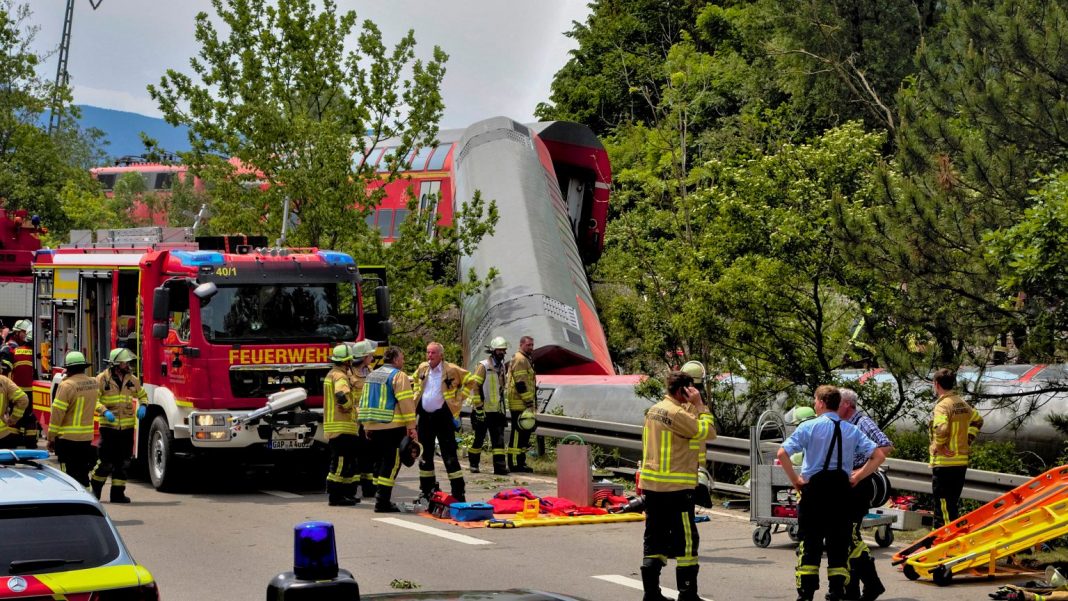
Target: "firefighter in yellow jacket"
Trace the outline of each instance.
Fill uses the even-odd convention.
[[[354,357],[351,348],[345,344],[339,344],[332,350],[331,359],[334,365],[324,379],[323,389],[324,431],[331,453],[329,469],[326,479],[326,487],[328,495],[328,504],[332,506],[353,506],[360,502],[355,494],[359,438],[356,418],[359,399],[352,393],[351,368]]]
[[[426,348],[427,361],[421,363],[413,374],[414,396],[418,421],[418,438],[424,449],[419,463],[420,489],[422,496],[428,499],[434,491],[440,489],[435,477],[434,466],[435,444],[439,446],[450,484],[450,492],[459,502],[465,502],[465,482],[459,461],[456,434],[459,424],[459,414],[470,375],[468,371],[452,363],[443,360],[443,346],[437,342],[430,342]]]
[[[98,460],[90,476],[93,494],[99,499],[108,476],[112,478],[110,497],[111,503],[129,503],[130,499],[125,495],[126,479],[133,451],[136,418],[143,416],[147,396],[139,380],[132,372],[130,364],[137,357],[126,348],[114,348],[109,355],[109,367],[97,376],[100,393],[99,401],[114,417],[114,421],[100,420],[101,441]]]
[[[84,373],[90,366],[81,352],[73,351],[67,353],[64,362],[66,376],[59,384],[51,405],[51,413],[47,437],[48,450],[56,453],[60,468],[83,486],[90,487],[89,471],[94,458],[92,443],[95,417],[99,414],[108,422],[116,422],[116,416],[99,402],[100,390],[98,381]]]
[[[677,564],[676,575],[680,601],[694,601],[698,600],[697,584],[699,539],[694,516],[694,490],[698,482],[698,468],[704,459],[705,441],[716,436],[712,414],[702,400],[691,376],[677,370],[666,377],[667,396],[647,411],[643,431],[643,459],[640,472],[640,484],[645,497],[646,518],[641,572],[644,592],[643,601],[663,601],[659,580],[661,571],[669,557],[675,557]]]
[[[29,407],[29,399],[24,391],[5,375],[0,375],[0,449],[11,449],[16,448],[20,445],[21,441],[17,424],[27,411],[33,411]],[[3,359],[5,372],[10,374],[11,366],[11,360],[5,355]]]
[[[354,343],[349,343],[353,357],[350,375],[350,384],[355,405],[358,407],[365,381],[371,371],[371,366],[378,343],[368,339]],[[374,458],[372,449],[364,428],[358,424],[358,439],[356,463],[358,484],[363,488],[362,498],[374,498]]]
[[[372,447],[375,460],[375,512],[386,513],[398,512],[399,508],[390,499],[400,465],[400,445],[406,435],[413,440],[418,440],[416,429],[416,414],[411,379],[403,372],[404,356],[401,349],[395,346],[387,349],[383,357],[384,364],[367,376],[361,396],[357,419],[365,431]]]
[[[933,387],[937,399],[930,428],[930,455],[929,462],[932,472],[932,494],[935,502],[934,521],[935,529],[955,520],[959,515],[959,502],[969,462],[970,446],[983,426],[983,417],[956,393],[956,373],[947,369],[939,369],[933,376]]]
[[[506,380],[505,357],[508,344],[505,338],[498,336],[493,339],[487,349],[488,357],[478,363],[472,376],[470,387],[472,391],[469,396],[472,407],[471,423],[474,434],[474,440],[468,451],[468,456],[471,473],[478,473],[483,444],[488,433],[492,451],[493,473],[497,475],[507,475],[505,432],[507,428],[507,418],[505,412],[505,386]]]
[[[519,348],[508,367],[506,394],[511,422],[510,445],[508,451],[508,469],[512,472],[533,472],[526,464],[526,453],[534,427],[524,427],[535,419],[536,377],[532,362],[532,355],[534,348],[533,337],[523,336],[519,342]]]

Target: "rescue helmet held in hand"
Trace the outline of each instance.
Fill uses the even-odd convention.
[[[533,410],[528,408],[521,413],[516,422],[519,428],[525,432],[533,432],[536,430],[537,424],[536,416]]]
[[[408,436],[405,436],[400,443],[400,450],[399,454],[401,463],[406,467],[410,467],[414,465],[421,455],[423,450],[422,444]]]

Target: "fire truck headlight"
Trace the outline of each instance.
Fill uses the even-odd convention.
[[[195,416],[195,425],[200,427],[223,426],[227,425],[227,421],[230,415],[224,414],[199,414]]]
[[[223,413],[198,413],[191,416],[192,426],[192,436],[195,440],[206,441],[227,441],[231,439],[232,435],[230,429],[231,415]]]

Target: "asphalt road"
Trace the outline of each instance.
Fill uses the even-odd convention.
[[[203,474],[192,488],[180,494],[161,494],[144,482],[131,481],[128,492],[132,505],[105,505],[134,557],[154,573],[166,601],[243,600],[264,599],[266,585],[276,573],[292,569],[292,526],[306,520],[328,520],[335,525],[340,566],[355,574],[363,593],[392,592],[391,581],[409,581],[423,590],[530,588],[568,594],[595,601],[639,600],[642,523],[603,524],[510,529],[462,528],[411,514],[374,514],[370,502],[353,507],[329,507],[323,491],[294,488],[280,478],[251,478],[232,473]],[[718,509],[711,512],[709,522],[700,523],[700,592],[703,598],[716,601],[794,598],[794,546],[785,534],[776,534],[770,548],[755,548],[747,513]],[[943,589],[928,582],[910,582],[888,564],[891,549],[877,549],[879,570],[889,591],[881,598],[888,601],[929,600],[951,601],[984,599],[997,585],[984,581],[955,583]],[[556,481],[549,476],[501,477],[468,474],[469,500],[482,500],[501,488],[525,486],[540,495],[556,495]],[[411,501],[417,493],[417,472],[413,467],[402,470],[394,500]],[[665,569],[662,585],[674,590],[674,572]]]

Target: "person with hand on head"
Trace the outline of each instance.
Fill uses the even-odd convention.
[[[357,419],[366,433],[372,447],[375,459],[374,480],[376,504],[373,511],[381,513],[391,513],[400,511],[399,507],[391,501],[392,492],[401,463],[400,447],[406,436],[412,441],[418,441],[414,395],[410,378],[404,372],[404,353],[399,347],[391,346],[384,354],[384,364],[367,376],[361,395]]]
[[[7,377],[12,368],[11,354],[7,353],[0,353],[0,449],[13,449],[20,446],[21,440],[17,426],[20,420],[27,411],[33,411],[29,406],[29,400],[25,392]]]
[[[92,445],[95,418],[98,414],[105,422],[115,422],[118,418],[99,401],[101,387],[99,381],[86,374],[89,365],[82,352],[72,351],[66,354],[64,364],[66,376],[58,385],[51,406],[51,413],[47,432],[48,450],[56,453],[60,468],[83,486],[90,487],[89,471],[95,454]]]
[[[841,420],[837,413],[841,397],[836,387],[824,385],[817,388],[814,395],[814,408],[818,417],[799,424],[777,451],[777,458],[788,479],[800,493],[798,508],[798,528],[801,538],[795,575],[798,601],[811,601],[819,586],[819,567],[825,550],[827,555],[829,588],[826,601],[843,601],[849,578],[847,559],[850,540],[850,526],[849,511],[843,511],[842,503],[851,497],[851,487],[876,470],[882,461],[881,455],[874,453],[876,445],[856,427]],[[800,474],[795,470],[790,455],[799,452],[804,452]],[[860,469],[851,469],[857,455],[868,458]]]
[[[647,411],[643,431],[643,458],[640,471],[641,488],[644,494],[646,519],[643,543],[643,560],[641,568],[644,595],[642,601],[665,601],[659,582],[661,572],[670,557],[676,558],[676,578],[680,601],[695,601],[699,599],[697,580],[699,535],[696,527],[694,490],[698,482],[698,469],[704,459],[705,441],[716,437],[713,417],[701,398],[692,377],[680,371],[670,372],[666,380],[667,396]]]
[[[419,465],[420,487],[421,495],[428,500],[438,488],[434,470],[435,445],[439,448],[450,484],[451,495],[460,502],[465,502],[465,482],[458,457],[458,447],[455,434],[459,423],[459,415],[465,392],[470,381],[469,371],[443,359],[444,346],[437,342],[430,342],[426,348],[427,360],[419,365],[413,375],[414,395],[418,420],[418,439],[423,449]]]
[[[507,424],[505,409],[506,366],[505,359],[508,344],[505,338],[498,336],[492,340],[487,348],[488,357],[478,363],[472,376],[471,384],[472,392],[469,396],[472,407],[471,421],[475,439],[467,452],[471,473],[479,473],[480,456],[484,442],[488,433],[492,452],[493,471],[495,475],[509,475],[506,458],[505,435]]]
[[[938,369],[933,376],[932,386],[937,399],[929,429],[929,463],[932,473],[932,493],[935,502],[934,529],[955,521],[959,516],[959,502],[969,464],[970,447],[981,430],[984,421],[979,412],[966,402],[955,390],[957,384],[955,372],[948,369]]]
[[[130,499],[125,494],[127,473],[132,459],[136,419],[144,417],[147,395],[138,378],[132,373],[131,364],[137,357],[127,348],[114,348],[109,354],[109,366],[96,377],[100,390],[99,403],[104,408],[102,415],[104,419],[99,420],[101,441],[98,460],[90,475],[93,494],[99,499],[108,477],[111,476],[110,502],[115,503],[129,503]]]

